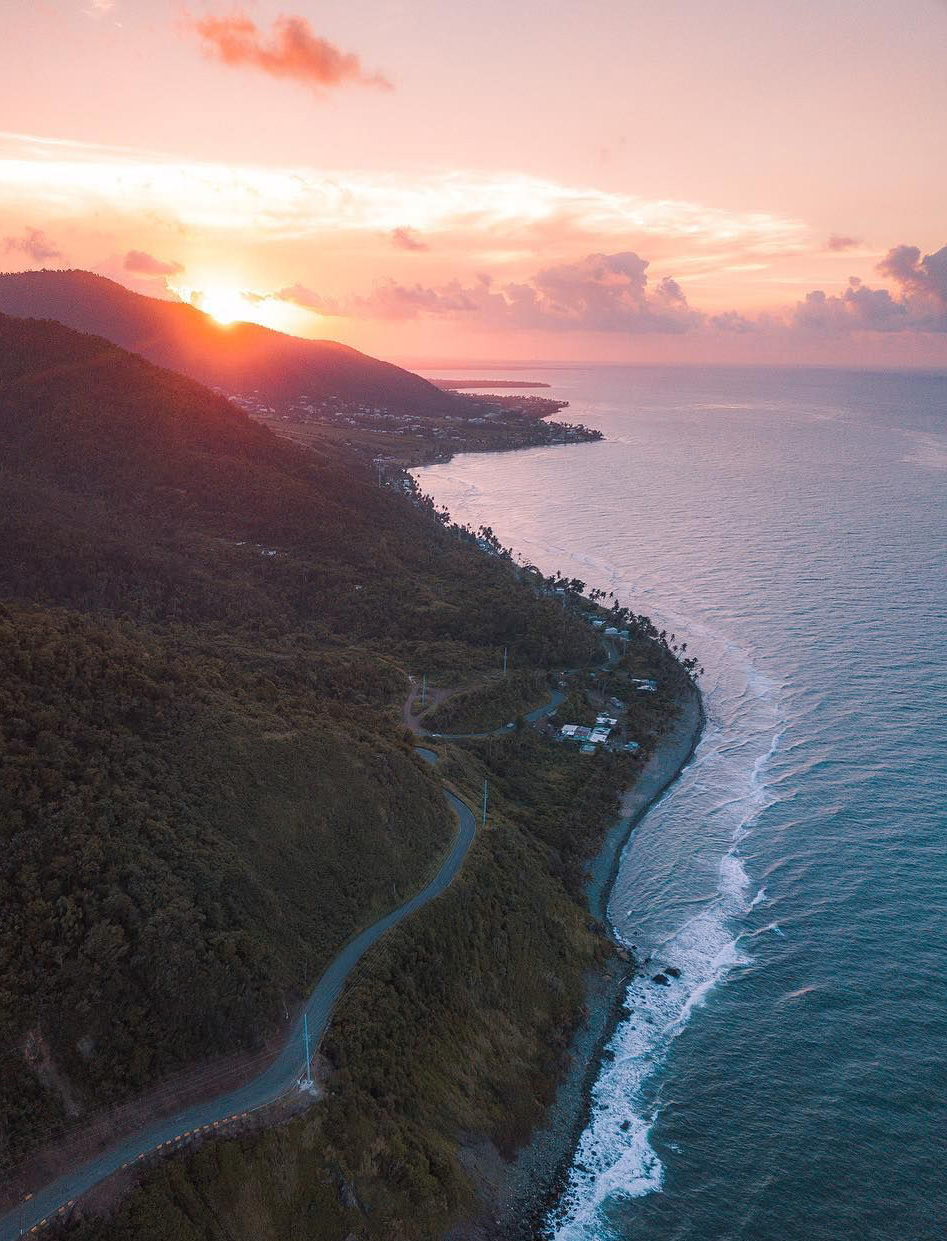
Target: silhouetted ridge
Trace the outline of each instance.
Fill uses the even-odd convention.
[[[421,377],[336,342],[306,340],[246,322],[223,326],[191,305],[145,297],[103,277],[82,270],[56,271],[47,270],[0,274],[0,312],[23,317],[52,319],[79,331],[97,334],[154,362],[231,393],[256,391],[267,401],[278,402],[306,396],[316,399],[334,397],[366,404],[419,411],[449,409],[452,399]]]

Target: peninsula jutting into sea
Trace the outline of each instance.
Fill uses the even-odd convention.
[[[307,0],[63,0],[0,11],[0,1071],[0,1241],[885,1241],[941,1241],[947,1210],[937,1139],[947,1128],[947,847],[942,736],[947,715],[947,248],[944,233],[945,6],[671,0],[670,4],[321,4]]]

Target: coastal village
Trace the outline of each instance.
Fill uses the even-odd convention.
[[[525,714],[522,718],[552,741],[575,748],[583,755],[593,755],[600,750],[633,755],[642,753],[642,741],[629,734],[629,721],[639,714],[629,710],[632,696],[658,694],[659,686],[656,678],[633,675],[620,665],[631,635],[621,622],[628,612],[617,607],[603,613],[599,607],[587,611],[589,600],[595,603],[604,598],[604,592],[593,591],[587,598],[584,583],[558,578],[546,578],[533,565],[515,569],[517,577],[529,572],[538,577],[537,591],[561,601],[563,607],[579,607],[588,626],[600,634],[607,657],[606,665],[600,670],[563,672],[556,682],[558,691],[549,703]],[[482,554],[512,560],[512,553],[503,547],[490,528],[481,528],[473,538]],[[576,701],[584,702],[586,711],[595,713],[592,723],[559,719],[560,707]],[[400,482],[416,502],[423,502],[410,475],[402,473]],[[509,722],[502,731],[514,729],[516,722]],[[397,480],[389,479],[389,485],[399,485]]]
[[[562,742],[577,745],[582,754],[593,754],[600,747],[632,754],[641,751],[641,742],[628,737],[624,714],[627,708],[627,702],[613,695],[608,700],[605,708],[596,715],[594,725],[585,725],[569,722],[560,725],[556,738]],[[657,683],[654,679],[629,678],[629,686],[638,692],[652,694],[657,692]]]
[[[554,421],[549,417],[566,407],[569,402],[534,396],[486,396],[445,392],[445,408],[423,413],[334,397],[316,399],[305,396],[279,407],[259,391],[232,393],[216,389],[252,417],[278,433],[311,446],[320,439],[332,439],[366,456],[386,452],[400,465],[448,460],[454,453],[465,451],[502,451],[541,446],[577,444],[601,440],[602,432],[584,425]]]

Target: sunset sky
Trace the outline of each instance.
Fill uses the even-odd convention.
[[[84,267],[154,295],[187,297],[221,318],[248,318],[298,334],[334,338],[397,360],[796,361],[947,366],[947,2],[943,0],[647,0],[488,0],[453,6],[438,0],[250,0],[237,6],[202,0],[3,0],[0,62],[0,268]]]

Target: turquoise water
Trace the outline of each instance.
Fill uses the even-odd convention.
[[[947,377],[788,371],[599,368],[508,373],[547,381],[573,404],[568,414],[605,430],[605,443],[494,456],[467,456],[420,472],[421,483],[461,521],[487,522],[526,558],[610,590],[684,639],[702,661],[709,725],[693,765],[633,834],[609,909],[618,932],[657,966],[678,965],[683,976],[666,989],[640,979],[629,987],[630,1017],[615,1034],[563,1199],[548,1228],[557,1241],[694,1239],[928,1241],[947,1232]]]

